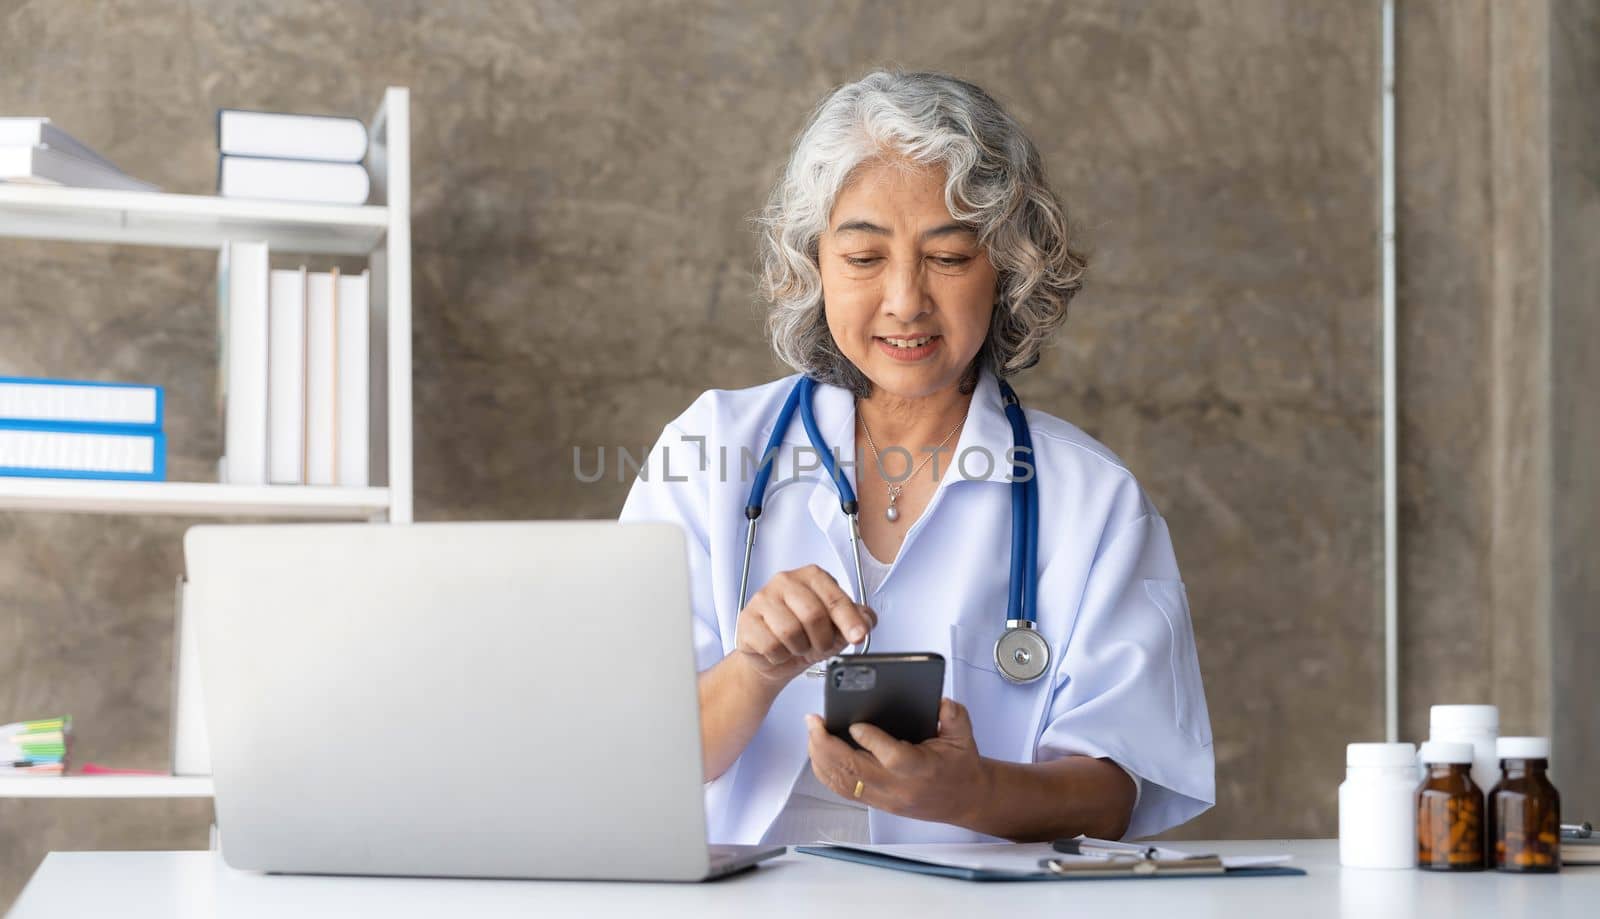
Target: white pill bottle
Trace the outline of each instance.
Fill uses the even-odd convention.
[[[1433,705],[1430,710],[1430,740],[1469,743],[1473,748],[1472,779],[1486,795],[1500,779],[1499,760],[1496,753],[1496,744],[1499,724],[1497,707],[1493,705]]]
[[[1412,743],[1352,743],[1347,746],[1347,776],[1339,789],[1339,836],[1341,865],[1353,868],[1398,869],[1415,867],[1417,856],[1416,824],[1417,752]]]

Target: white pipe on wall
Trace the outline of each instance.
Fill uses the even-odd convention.
[[[1398,740],[1399,729],[1397,424],[1396,363],[1395,153],[1394,113],[1395,55],[1394,26],[1394,0],[1383,0],[1381,15],[1382,68],[1381,87],[1381,280],[1382,400],[1383,427],[1382,450],[1383,484],[1384,569],[1383,577],[1384,631],[1385,737],[1390,743]]]

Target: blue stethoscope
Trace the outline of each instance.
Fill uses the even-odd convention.
[[[1037,630],[1037,582],[1038,510],[1037,478],[1033,466],[1015,461],[1034,457],[1030,431],[1014,389],[1001,379],[999,387],[1014,439],[1014,463],[1011,487],[1012,530],[1009,593],[1005,629],[995,645],[994,660],[1003,677],[1015,683],[1030,683],[1042,677],[1050,661],[1050,646]],[[742,611],[746,602],[750,565],[763,501],[782,439],[798,410],[803,427],[839,495],[842,510],[848,520],[854,561],[856,603],[865,603],[860,553],[859,507],[854,491],[837,466],[836,459],[817,426],[812,407],[816,382],[802,375],[791,390],[782,407],[762,457],[745,509],[748,526],[737,608]],[[822,664],[807,670],[808,675],[822,676]],[[866,653],[870,644],[869,635],[856,653]]]

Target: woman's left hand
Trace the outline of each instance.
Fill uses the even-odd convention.
[[[841,797],[857,799],[874,808],[905,817],[961,825],[982,801],[987,775],[974,738],[971,719],[965,706],[945,697],[940,703],[938,736],[917,745],[901,741],[870,724],[858,723],[850,727],[851,736],[865,749],[858,750],[826,731],[821,716],[807,714],[808,746],[814,775]]]

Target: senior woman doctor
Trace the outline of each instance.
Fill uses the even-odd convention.
[[[1079,286],[1085,262],[1069,245],[1064,211],[1045,182],[1039,154],[1012,118],[978,86],[939,74],[876,72],[827,96],[800,136],[763,219],[762,272],[774,348],[785,363],[816,381],[815,420],[859,497],[865,603],[851,600],[855,571],[849,523],[798,422],[783,437],[749,573],[750,599],[738,608],[752,464],[740,458],[761,454],[796,376],[744,390],[707,392],[667,427],[623,508],[622,519],[676,521],[689,535],[708,817],[713,841],[778,844],[811,841],[933,842],[1152,834],[1190,819],[1214,803],[1212,740],[1184,591],[1164,521],[1118,457],[1072,424],[1029,409],[1039,501],[1037,626],[1053,653],[1043,678],[1018,685],[997,672],[993,648],[1006,620],[1012,523],[1009,452],[1014,445],[997,382],[1034,364]],[[800,674],[871,631],[872,651],[939,652],[949,663],[938,738],[912,746],[865,724],[852,727],[857,751],[821,727],[822,683]]]

